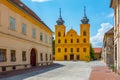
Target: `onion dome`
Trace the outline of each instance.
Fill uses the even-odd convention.
[[[64,24],[64,20],[62,19],[61,12],[61,7],[59,10],[60,15],[57,21],[56,21],[58,25],[63,25]]]
[[[84,16],[82,20],[81,19],[82,24],[88,24],[89,20],[86,15],[86,7],[84,7]]]

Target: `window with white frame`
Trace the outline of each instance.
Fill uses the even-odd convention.
[[[44,33],[40,32],[40,41],[43,41],[43,34]]]
[[[6,61],[6,49],[0,49],[0,62],[2,62]]]
[[[48,37],[49,36],[45,35],[45,43],[48,43]]]
[[[11,52],[11,61],[16,61],[16,51],[14,50],[9,51]]]
[[[22,61],[26,61],[26,51],[22,51]]]
[[[32,30],[32,37],[35,38],[36,38],[36,29],[34,27]]]
[[[40,61],[43,61],[43,53],[40,53]]]
[[[22,25],[22,34],[24,34],[25,36],[26,32],[26,24],[24,22]]]
[[[50,36],[49,38],[49,42],[51,45],[52,42],[52,38]]]
[[[10,18],[10,28],[11,30],[15,30],[15,18],[11,17]]]

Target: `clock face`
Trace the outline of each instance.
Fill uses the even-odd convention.
[[[60,31],[60,28],[58,28],[58,31]]]
[[[86,27],[84,26],[83,30],[86,30]]]

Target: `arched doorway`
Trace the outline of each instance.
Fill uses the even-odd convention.
[[[36,52],[34,48],[33,47],[30,53],[30,62],[31,66],[36,66]]]

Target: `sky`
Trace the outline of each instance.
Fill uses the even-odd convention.
[[[25,4],[32,10],[40,17],[42,21],[44,21],[46,25],[48,25],[50,29],[54,32],[55,30],[56,21],[58,20],[59,14],[59,8],[61,8],[62,16],[63,20],[65,21],[66,31],[66,32],[70,30],[71,28],[77,31],[78,34],[80,34],[80,29],[81,19],[83,18],[84,12],[84,6],[86,6],[86,13],[87,17],[90,21],[89,20],[90,28],[90,42],[91,42],[93,47],[102,47],[103,45],[103,40],[105,31],[106,32],[113,27],[114,21],[114,13],[112,8],[110,8],[110,1],[112,0],[20,0]]]

